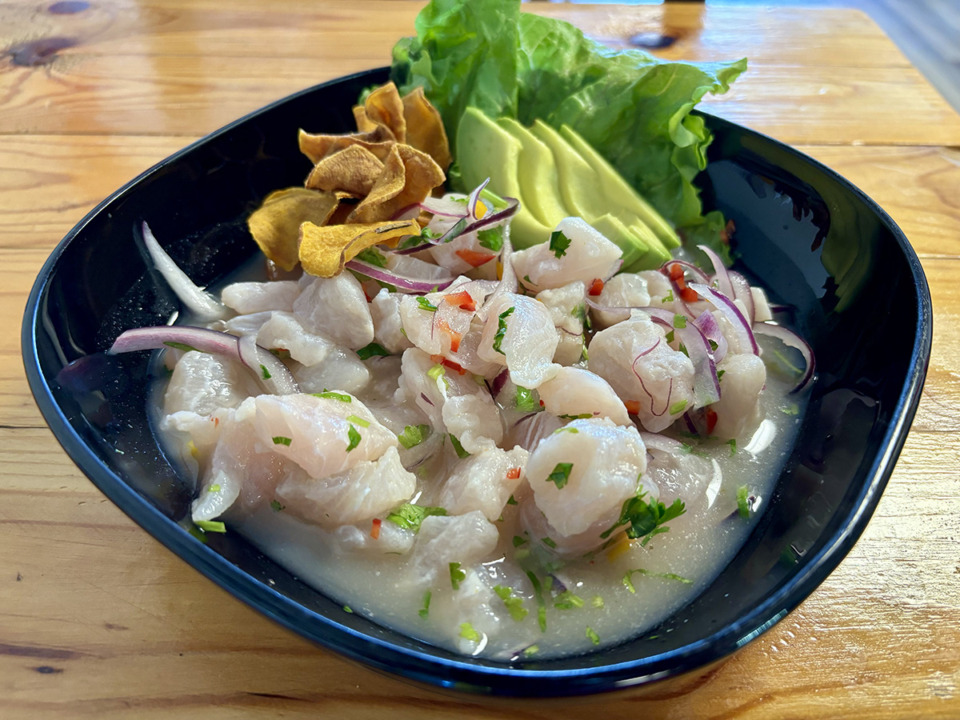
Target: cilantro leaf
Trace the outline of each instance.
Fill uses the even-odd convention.
[[[386,357],[391,354],[382,346],[374,342],[373,342],[357,350],[356,353],[362,361],[374,356],[381,356]]]
[[[418,532],[423,521],[426,517],[433,516],[446,516],[447,512],[445,508],[434,506],[424,506],[408,503],[404,503],[387,515],[386,519],[401,528]]]
[[[601,534],[601,538],[608,538],[616,529],[627,524],[626,533],[629,538],[634,539],[647,536],[644,545],[653,535],[668,531],[664,524],[682,515],[685,511],[684,503],[678,498],[674,501],[669,508],[663,503],[657,500],[648,503],[644,498],[646,493],[641,491],[638,495],[625,501],[622,507],[620,518],[611,528]]]
[[[558,230],[551,233],[549,244],[549,249],[554,252],[555,255],[558,259],[564,256],[571,243],[571,240],[565,236],[563,232]]]
[[[501,348],[501,344],[504,338],[507,328],[506,320],[514,311],[516,307],[511,307],[498,316],[498,329],[495,335],[493,343],[493,350],[503,355],[505,355]]]
[[[547,480],[549,482],[553,482],[558,489],[562,489],[569,482],[569,476],[573,466],[573,463],[558,463],[552,472],[548,475]]]
[[[398,440],[403,447],[408,449],[420,444],[431,434],[431,427],[426,424],[420,424],[415,426],[406,426],[403,432],[397,436]]]

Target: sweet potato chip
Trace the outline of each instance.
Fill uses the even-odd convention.
[[[301,223],[309,222],[321,225],[327,222],[338,206],[339,200],[334,194],[296,187],[276,191],[267,196],[259,208],[252,213],[247,220],[248,229],[265,255],[283,270],[292,270],[298,263],[298,247]]]
[[[363,105],[367,119],[376,124],[385,126],[392,131],[398,142],[405,143],[406,139],[407,125],[404,112],[404,106],[394,82],[388,82],[372,91],[367,97]]]
[[[301,129],[299,133],[299,149],[315,164],[330,155],[352,145],[359,145],[370,151],[381,161],[385,159],[396,140],[395,136],[386,126],[378,125],[372,131],[347,135],[319,134],[308,133]]]
[[[379,128],[386,128],[382,125],[379,125],[368,117],[364,106],[358,105],[353,107],[353,112],[358,131],[361,133],[367,133],[372,132]]]
[[[448,140],[440,113],[426,98],[422,87],[418,87],[402,98],[403,108],[406,125],[406,144],[431,156],[445,173],[452,161]]]
[[[349,216],[348,221],[356,223],[367,223],[387,220],[395,217],[408,207],[425,199],[434,188],[442,184],[445,179],[443,171],[430,156],[407,145],[397,143],[384,164],[384,170],[374,187]]]
[[[416,220],[339,225],[319,226],[310,222],[303,223],[300,228],[299,258],[305,272],[319,277],[332,277],[342,271],[344,264],[370,246],[378,244],[396,246],[400,238],[406,235],[418,234],[422,231]]]
[[[385,165],[373,153],[359,145],[351,145],[322,159],[317,163],[304,183],[307,188],[317,190],[346,193],[358,197],[364,197],[369,193],[383,173]]]

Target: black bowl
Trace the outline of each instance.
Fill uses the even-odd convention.
[[[385,69],[350,76],[298,93],[234,123],[159,163],[99,205],[66,236],[45,264],[30,295],[23,324],[22,349],[29,382],[44,417],[71,458],[113,502],[168,548],[241,600],[302,635],[365,664],[438,687],[509,696],[579,695],[638,685],[700,668],[734,651],[788,614],[835,568],[861,534],[892,471],[916,409],[929,357],[932,317],[929,293],[919,262],[901,231],[874,202],[833,172],[781,143],[704,114],[715,136],[708,170],[699,178],[707,208],[719,208],[735,222],[739,268],[771,288],[774,300],[794,307],[793,326],[812,343],[819,373],[797,440],[767,507],[746,545],[701,596],[645,636],[594,653],[562,659],[508,663],[462,657],[394,632],[353,613],[305,584],[235,534],[213,537],[204,545],[185,530],[192,484],[181,477],[157,444],[147,412],[150,369],[144,352],[109,359],[101,353],[123,329],[164,323],[177,308],[176,299],[145,262],[132,235],[145,219],[177,262],[201,285],[215,282],[256,252],[243,220],[270,190],[301,183],[311,166],[297,149],[297,127],[314,120],[312,130],[353,131],[352,105],[363,88],[387,79]],[[65,373],[67,363],[88,356]]]

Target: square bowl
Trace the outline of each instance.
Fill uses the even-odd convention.
[[[698,669],[722,659],[769,628],[806,598],[842,560],[864,529],[889,478],[915,413],[929,358],[933,320],[929,292],[919,261],[899,228],[874,202],[831,170],[783,144],[707,114],[701,114],[715,135],[707,170],[697,179],[707,209],[721,209],[736,225],[737,269],[763,283],[775,301],[793,307],[792,327],[812,344],[819,372],[799,432],[771,498],[746,543],[706,590],[650,633],[592,653],[550,660],[505,662],[461,656],[411,638],[355,614],[292,575],[236,533],[213,537],[204,545],[187,531],[194,486],[163,453],[147,413],[152,383],[148,358],[143,352],[108,358],[101,353],[127,328],[167,323],[179,304],[133,240],[134,230],[146,219],[173,259],[200,285],[213,284],[258,252],[246,229],[245,218],[271,190],[301,184],[311,165],[296,146],[297,129],[307,119],[324,132],[352,132],[352,107],[362,88],[387,81],[387,68],[349,76],[300,92],[240,119],[157,164],[98,205],[58,245],[40,272],[29,298],[22,327],[22,351],[29,383],[41,412],[67,453],[96,486],[146,531],[227,591],[293,631],[364,664],[434,687],[505,696],[582,695],[636,686]],[[83,371],[64,374],[64,368],[79,360]]]

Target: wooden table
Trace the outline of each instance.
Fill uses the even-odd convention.
[[[108,193],[186,143],[278,97],[344,73],[387,64],[393,42],[411,31],[419,3],[402,1],[192,0],[4,2],[0,11],[0,216],[0,354],[0,717],[203,717],[268,716],[360,718],[554,718],[559,708],[534,702],[505,709],[474,698],[437,695],[357,667],[273,624],[227,595],[169,553],[101,496],[59,448],[31,400],[19,358],[19,324],[28,290],[44,259],[70,227]],[[670,6],[623,7],[539,5],[537,10],[569,19],[604,41],[619,45],[640,32],[675,40],[657,52],[666,57],[702,60],[750,56],[751,68],[727,96],[704,103],[709,110],[795,145],[839,171],[877,200],[903,228],[920,256],[932,289],[935,314],[933,358],[918,415],[890,484],[865,534],[836,572],[795,613],[711,673],[664,685],[643,699],[604,698],[567,715],[707,718],[860,717],[960,717],[960,426],[960,175],[960,118],[865,15],[844,9],[734,8],[681,3]]]

